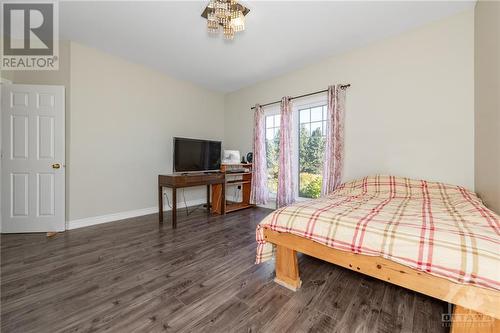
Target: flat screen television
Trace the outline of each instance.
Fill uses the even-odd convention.
[[[174,172],[192,172],[215,171],[220,170],[221,162],[221,141],[215,141],[184,138],[174,137],[174,168],[173,166]]]

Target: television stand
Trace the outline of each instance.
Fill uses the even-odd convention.
[[[225,201],[225,191],[224,187],[215,201],[213,199],[211,206],[210,193],[211,186],[215,186],[218,184],[225,184],[225,173],[209,173],[211,174],[201,173],[193,174],[187,173],[189,174],[176,174],[158,175],[158,197],[159,219],[159,224],[163,223],[163,187],[172,188],[172,227],[174,230],[177,226],[177,216],[176,212],[177,208],[177,189],[198,186],[207,186],[207,209],[209,212],[212,206],[212,212],[216,212],[221,214],[225,214],[225,205],[221,204]]]

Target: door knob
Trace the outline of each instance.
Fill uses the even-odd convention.
[[[56,163],[52,165],[52,168],[54,169],[58,169],[62,166],[58,163]]]

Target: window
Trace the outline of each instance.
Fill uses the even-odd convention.
[[[325,100],[316,100],[305,104],[301,104],[295,107],[293,117],[294,121],[293,156],[293,168],[296,179],[296,188],[295,190],[299,197],[306,198],[317,198],[320,196],[322,183],[322,169],[323,157],[326,139],[327,106]],[[278,180],[279,140],[280,132],[280,121],[279,108],[274,108],[266,111],[265,125],[266,129],[266,154],[267,166],[268,188],[271,197],[277,194]]]
[[[273,194],[277,194],[278,180],[278,170],[279,148],[280,115],[280,114],[267,116],[265,121],[266,125],[266,154],[268,177],[268,187],[269,193]]]
[[[317,198],[320,196],[322,183],[322,167],[325,144],[326,126],[327,114],[326,105],[319,106],[298,110],[299,117],[298,150],[299,161],[298,165],[299,193],[299,197],[312,198]]]

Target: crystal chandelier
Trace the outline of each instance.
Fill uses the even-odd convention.
[[[239,32],[245,30],[245,15],[249,13],[249,9],[240,4],[235,0],[210,0],[210,1],[201,16],[207,19],[207,27],[209,32],[213,33],[217,33],[222,30],[225,39],[233,40],[235,32]]]

